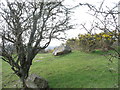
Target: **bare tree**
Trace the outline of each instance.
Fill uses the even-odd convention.
[[[120,31],[118,23],[118,13],[119,15],[118,8],[118,4],[117,4],[111,8],[110,9],[107,5],[105,10],[105,5],[103,8],[104,1],[106,0],[103,0],[99,7],[95,7],[95,6],[88,3],[83,4],[79,3],[80,6],[86,6],[88,7],[90,12],[87,12],[94,17],[95,17],[95,21],[94,19],[92,27],[94,29],[90,30],[92,29],[88,30],[84,29],[89,33],[90,32],[92,32],[92,30],[100,30],[104,32],[105,33],[110,32],[115,36],[116,40],[118,40],[119,43],[120,41],[120,36],[116,33],[120,33]],[[114,30],[115,32],[113,33],[112,31]],[[83,28],[83,23],[82,26]],[[84,27],[85,29],[85,26]],[[118,53],[119,55],[119,52]]]
[[[2,59],[10,65],[12,70],[14,71],[16,75],[20,78],[23,83],[23,87],[26,87],[25,82],[29,74],[29,70],[32,64],[32,61],[39,51],[46,48],[50,43],[53,38],[62,39],[64,39],[64,37],[60,37],[61,34],[65,31],[73,27],[71,26],[73,25],[69,25],[69,21],[70,19],[69,15],[70,13],[69,9],[65,7],[62,3],[63,1],[56,2],[52,2],[49,0],[40,2],[40,1],[35,2],[24,1],[26,2],[15,0],[14,2],[10,1],[6,0],[7,5],[3,5],[2,2],[0,7],[1,9],[0,16],[1,14],[2,18],[1,20],[3,20],[1,24],[3,24],[2,29],[1,27],[2,33],[1,31],[0,35],[2,38]],[[16,54],[13,55],[12,53],[7,51],[6,48],[7,44],[10,44],[14,46],[16,50]]]
[[[120,25],[119,27],[120,23],[119,25],[118,21],[119,23],[118,19],[119,21],[118,17],[119,19],[118,15],[120,15],[120,11],[119,13],[118,8],[119,5],[117,4],[110,8],[111,7],[105,6],[104,7],[105,0],[103,0],[100,5],[100,6],[97,7],[88,3],[84,3],[83,5],[83,3],[79,3],[79,6],[87,6],[89,8],[89,12],[88,13],[94,17],[95,17],[94,24],[94,29],[99,30],[101,30],[105,33],[112,33],[113,37],[114,35],[115,40],[119,41],[118,42],[118,48],[110,46],[112,47],[110,48],[116,52],[114,53],[110,53],[110,55],[109,53],[110,57],[107,56],[107,57],[111,64],[112,62],[113,64],[113,58],[117,58],[118,60],[118,64],[119,64],[120,56],[120,48],[119,50],[120,46]],[[120,69],[118,65],[117,73],[118,71],[118,81],[120,80]],[[120,88],[118,87],[120,87],[120,83],[118,82],[118,83],[117,85],[116,83],[116,87]],[[88,33],[92,30],[87,30],[88,32]],[[111,31],[115,30],[114,31],[114,32]],[[110,72],[112,72],[111,69]],[[84,28],[86,28],[85,26]]]

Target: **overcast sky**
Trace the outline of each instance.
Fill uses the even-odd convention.
[[[67,31],[67,38],[77,37],[79,35],[77,34],[83,33],[81,34],[86,33],[86,31],[82,29],[82,31],[80,25],[82,23],[86,23],[87,24],[87,28],[89,29],[92,22],[94,18],[92,18],[94,17],[90,15],[86,12],[88,12],[88,8],[86,7],[81,6],[83,7],[78,7],[72,11],[74,11],[74,13],[72,15],[71,19],[73,20],[71,20],[73,24],[77,24],[75,29],[74,29]],[[104,0],[65,0],[65,4],[67,5],[74,6],[79,4],[80,3],[89,3],[96,6],[97,7],[99,7],[101,2]],[[105,0],[104,2],[104,6],[110,7],[114,7],[119,1],[120,0]],[[53,40],[50,45],[51,46],[57,46],[61,44],[62,42],[57,40]]]
[[[81,29],[80,24],[83,23],[87,23],[87,28],[89,29],[92,22],[94,18],[87,13],[88,12],[88,8],[84,7],[78,7],[72,11],[74,11],[74,13],[72,13],[71,20],[72,24],[73,24],[77,25],[74,27],[76,28],[68,31],[67,32],[67,38],[77,37],[79,35],[77,34],[83,33],[87,33],[83,30],[79,30]],[[73,7],[74,6],[78,5],[80,3],[89,3],[96,6],[97,8],[103,0],[65,0],[64,4],[68,6],[68,5]],[[118,0],[105,0],[104,5],[105,6],[112,7],[120,1]],[[52,40],[52,41],[49,46],[57,46],[61,44],[62,42],[63,44],[63,42],[56,40]],[[0,0],[0,1],[4,1],[3,2],[6,0]]]

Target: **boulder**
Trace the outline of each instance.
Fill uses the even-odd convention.
[[[27,87],[30,88],[43,88],[48,89],[49,88],[48,83],[46,80],[34,74],[31,74],[26,80],[25,82]]]
[[[56,48],[55,49],[53,52],[53,55],[56,56],[66,54],[71,52],[72,51],[70,47],[66,45],[63,45],[59,46]]]

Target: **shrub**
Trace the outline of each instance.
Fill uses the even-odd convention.
[[[114,31],[110,32],[108,32],[106,33],[102,32],[97,34],[80,34],[79,33],[78,38],[72,38],[67,40],[66,44],[70,46],[72,49],[76,50],[77,49],[78,50],[79,49],[86,52],[91,52],[95,50],[96,49],[101,49],[103,51],[109,51],[107,50],[111,49],[111,47],[116,40],[116,36],[117,38],[120,34],[120,33],[115,34],[117,33]]]

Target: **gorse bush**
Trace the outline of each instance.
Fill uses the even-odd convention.
[[[84,51],[88,52],[94,49],[95,49],[96,45],[95,44],[95,40],[93,36],[93,35],[88,34],[82,35],[80,34],[79,36],[78,34],[79,40],[80,49]]]
[[[101,49],[103,51],[107,51],[113,48],[112,47],[112,46],[115,41],[117,41],[117,39],[120,34],[120,33],[116,33],[115,31],[110,31],[112,32],[105,32],[107,33],[103,32],[96,34],[79,34],[77,38],[68,39],[66,43],[68,45],[74,49],[75,48],[77,48],[78,50],[78,48],[83,51],[88,52],[94,51],[96,49]]]
[[[75,38],[70,38],[72,39],[68,39],[66,42],[66,45],[70,46],[73,50],[78,50],[79,48],[79,39]]]

